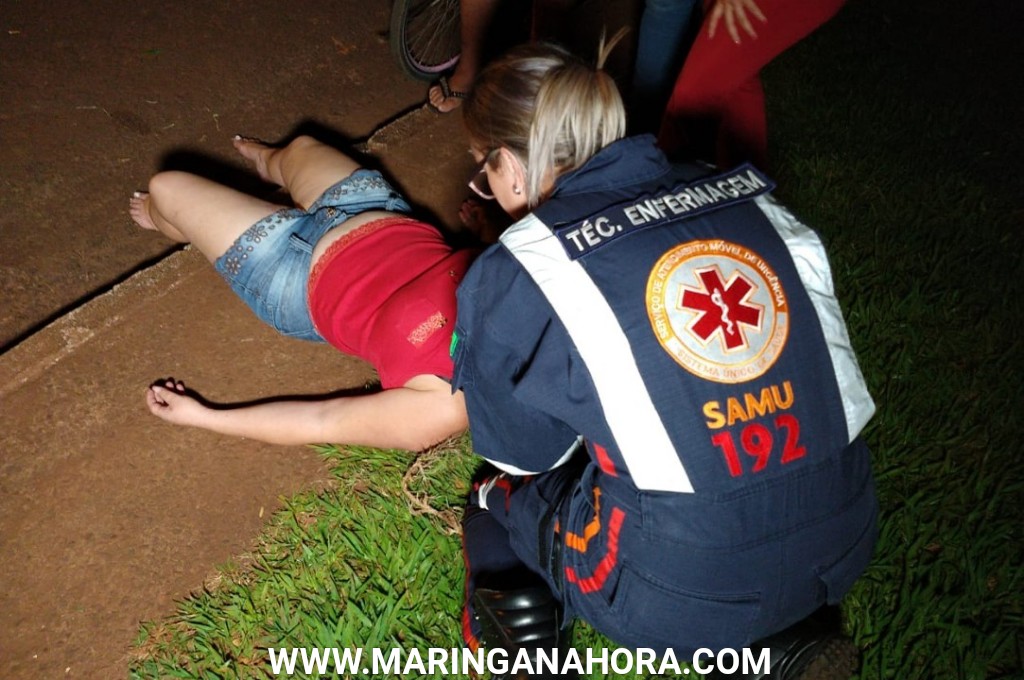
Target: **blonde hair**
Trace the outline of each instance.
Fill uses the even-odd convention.
[[[464,120],[471,142],[486,154],[502,146],[515,154],[525,169],[527,205],[534,208],[544,198],[541,194],[546,183],[563,173],[580,167],[602,148],[624,136],[626,125],[625,107],[613,79],[601,69],[610,51],[626,32],[623,28],[606,45],[602,35],[595,67],[591,66],[559,46],[541,43],[520,46],[490,64],[481,72],[463,109]]]

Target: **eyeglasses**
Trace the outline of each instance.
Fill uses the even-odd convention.
[[[468,183],[468,185],[477,195],[486,200],[493,200],[495,196],[489,184],[489,179],[487,173],[487,166],[499,150],[496,148],[487,152],[475,173]]]

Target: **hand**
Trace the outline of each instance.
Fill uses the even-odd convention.
[[[151,413],[168,422],[184,425],[196,425],[199,419],[208,408],[201,403],[187,391],[183,382],[169,379],[162,384],[157,383],[149,387],[146,394],[146,403]]]
[[[762,22],[766,22],[767,18],[753,0],[716,0],[710,14],[708,34],[709,39],[714,38],[718,24],[724,17],[726,28],[734,43],[739,44],[741,39],[737,24],[738,23],[750,37],[756,39],[757,35],[753,25],[747,13],[748,11]]]

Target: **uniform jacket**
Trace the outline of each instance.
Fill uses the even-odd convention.
[[[566,588],[601,593],[605,601],[567,596],[572,605],[602,630],[619,630],[622,641],[686,648],[694,638],[707,645],[743,643],[804,616],[826,599],[836,601],[865,567],[873,545],[875,506],[867,451],[858,437],[874,411],[834,293],[830,268],[819,236],[771,197],[772,182],[748,165],[722,173],[699,165],[670,165],[647,135],[612,143],[579,169],[561,176],[550,198],[511,228],[472,265],[459,289],[454,341],[454,387],[464,389],[475,451],[510,473],[540,473],[563,464],[582,440],[591,460],[565,518],[568,534],[597,537],[601,550],[570,539],[564,555]],[[685,614],[708,625],[680,644],[667,622]],[[665,620],[659,620],[652,603],[663,603]]]

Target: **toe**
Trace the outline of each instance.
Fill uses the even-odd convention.
[[[440,106],[445,100],[445,98],[442,89],[437,85],[432,85],[428,91],[428,99],[433,106]]]

